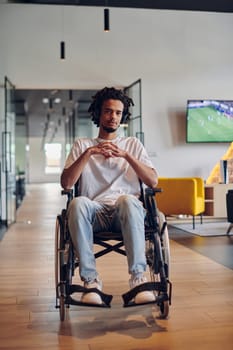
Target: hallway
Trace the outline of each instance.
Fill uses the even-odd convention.
[[[60,323],[59,312],[55,307],[54,266],[54,233],[56,216],[65,205],[66,199],[61,196],[59,184],[41,184],[27,186],[27,195],[17,213],[17,221],[5,234],[0,244],[0,276],[1,280],[0,295],[0,350],[37,350],[41,349],[58,350],[144,350],[178,350],[182,349],[195,350],[228,350],[232,349],[233,335],[233,271],[203,255],[171,239],[171,280],[173,284],[173,295],[169,320],[156,320],[156,308],[149,306],[142,306],[131,308],[122,308],[121,296],[128,288],[128,277],[125,257],[112,253],[98,260],[98,269],[104,282],[104,291],[114,295],[111,309],[84,308],[71,306],[67,321]]]

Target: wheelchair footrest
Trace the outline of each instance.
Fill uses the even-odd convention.
[[[155,299],[152,301],[145,302],[141,303],[135,303],[134,300],[137,294],[146,291],[150,291],[155,292],[155,291],[159,292],[163,292],[167,299],[168,301],[167,290],[167,285],[160,282],[146,282],[134,288],[121,296],[124,302],[124,307],[133,306],[143,305],[148,304],[153,304],[158,303],[157,297],[155,295]]]
[[[67,303],[69,304],[85,306],[98,307],[111,307],[111,303],[113,296],[104,293],[98,289],[96,288],[86,288],[80,285],[73,285],[69,286],[69,292],[67,298]],[[76,300],[70,296],[74,293],[95,293],[99,295],[102,301],[102,304],[89,303],[85,303],[80,300]]]

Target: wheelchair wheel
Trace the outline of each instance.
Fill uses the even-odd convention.
[[[160,231],[162,231],[163,230],[163,234],[162,238],[163,242],[162,247],[162,253],[165,265],[165,270],[167,280],[169,278],[170,268],[170,250],[169,237],[168,233],[167,226],[165,226],[164,231],[163,226],[165,222],[165,217],[163,213],[159,211],[159,221]],[[169,300],[164,300],[166,301],[161,301],[158,306],[159,306],[160,310],[160,317],[161,319],[165,319],[168,317],[169,313]]]
[[[60,320],[64,322],[65,316],[65,304],[66,289],[65,275],[66,277],[65,268],[66,268],[65,263],[65,253],[64,224],[63,220],[62,215],[58,215],[57,218],[56,222],[55,241],[55,280],[57,307],[59,308],[60,316]]]
[[[163,227],[165,220],[163,214],[159,213],[158,217],[159,221],[159,228],[162,233],[162,228],[163,230],[162,239],[158,238],[160,234],[156,233],[153,239],[149,239],[146,243],[146,252],[147,262],[149,266],[150,276],[152,282],[161,282],[161,267],[158,261],[158,255],[162,255],[162,260],[164,263],[164,270],[162,279],[167,281],[169,272],[170,256],[170,252],[168,232],[166,227]],[[155,292],[158,307],[160,312],[159,317],[161,319],[166,319],[169,314],[169,301],[166,293],[162,292],[163,291]]]
[[[152,282],[161,282],[161,280],[159,270],[156,264],[155,249],[154,242],[149,240],[148,242],[147,240],[147,260],[149,267],[150,277]],[[159,318],[161,319],[165,319],[168,317],[169,313],[169,300],[163,300],[163,292],[157,291],[158,292],[155,291],[154,293],[157,300],[158,300],[157,305],[159,309]]]
[[[166,274],[167,278],[169,278],[170,270],[170,250],[169,237],[167,227],[165,227],[163,234],[163,239],[162,250],[164,262],[166,266]],[[165,222],[165,217],[163,213],[161,212],[159,212],[159,222],[160,232],[163,228],[163,226]]]

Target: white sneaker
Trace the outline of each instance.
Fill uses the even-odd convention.
[[[101,298],[100,295],[94,292],[89,292],[91,293],[83,293],[81,300],[84,303],[86,303],[100,305],[103,303]],[[89,289],[93,288],[97,288],[98,290],[102,291],[102,281],[97,278],[96,279],[90,282],[84,282],[84,287]]]
[[[152,292],[154,291],[144,291],[140,292],[136,295],[134,300],[135,304],[141,304],[155,301],[155,294]],[[137,274],[139,275],[132,275],[129,281],[129,283],[130,289],[136,288],[135,287],[147,282],[147,281],[146,277],[142,274]]]

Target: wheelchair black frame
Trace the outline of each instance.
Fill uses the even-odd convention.
[[[163,234],[167,224],[168,223],[164,222],[162,228],[159,227],[158,215],[158,211],[155,197],[162,189],[157,189],[146,188],[144,193],[142,189],[141,199],[147,211],[145,222],[145,241],[151,245],[150,249],[146,252],[147,263],[153,276],[159,274],[160,280],[145,283],[122,295],[125,307],[138,305],[132,301],[138,292],[145,290],[149,290],[156,291],[158,294],[154,302],[149,302],[160,306],[160,318],[167,318],[169,311],[169,305],[171,305],[172,285],[168,278],[169,272],[169,266],[165,263],[164,249]],[[65,307],[69,308],[70,305],[84,305],[81,301],[74,300],[71,293],[78,292],[80,293],[85,292],[85,288],[79,285],[72,284],[72,278],[76,270],[79,266],[79,262],[75,258],[74,250],[68,228],[66,212],[69,204],[73,197],[77,195],[77,186],[74,190],[62,191],[62,195],[67,195],[67,202],[66,209],[62,210],[61,214],[57,215],[57,223],[58,227],[55,229],[60,231],[59,237],[56,237],[55,247],[56,261],[55,259],[56,287],[56,308],[60,308],[60,318],[62,322],[65,318]],[[126,252],[122,248],[124,245],[121,233],[106,232],[94,233],[94,244],[102,247],[103,249],[95,253],[95,259],[103,256],[113,251],[126,256]],[[100,292],[103,302],[101,306],[110,307],[112,296]],[[64,258],[66,247],[68,245],[68,257]],[[93,306],[93,304],[84,304],[87,306]],[[108,243],[110,240],[117,243]]]

